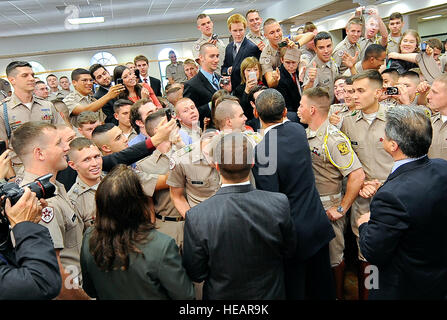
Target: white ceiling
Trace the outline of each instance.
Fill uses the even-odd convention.
[[[222,20],[234,13],[240,12],[244,15],[246,11],[253,8],[262,10],[272,4],[272,0],[145,0],[70,0],[66,1],[44,0],[15,0],[11,1],[0,1],[0,37],[6,37],[48,33],[72,31],[73,26],[65,22],[68,17],[96,17],[101,16],[105,17],[105,23],[80,25],[78,30],[92,30],[114,28],[122,28],[135,26],[195,22],[196,17],[206,9],[232,7],[236,9],[227,15],[212,15],[212,20]]]

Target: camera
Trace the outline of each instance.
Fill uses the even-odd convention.
[[[228,85],[230,83],[230,79],[229,79],[225,77],[221,77],[220,81],[218,82],[222,85]]]
[[[38,178],[34,181],[21,187],[17,184],[13,182],[4,183],[0,184],[0,196],[4,196],[4,199],[2,203],[2,208],[4,208],[5,198],[10,198],[11,206],[15,205],[24,193],[24,187],[29,187],[32,192],[36,193],[37,199],[47,199],[53,197],[55,190],[55,186],[50,182],[50,178],[54,175],[50,174],[45,175]],[[4,214],[0,214],[0,224],[9,224],[8,218]]]
[[[218,35],[217,34],[213,34],[211,38],[211,40],[217,40],[218,39]]]
[[[278,47],[280,48],[287,47],[288,43],[287,41],[282,41],[278,43]]]
[[[387,87],[386,90],[386,94],[389,95],[399,95],[399,91],[397,87]]]
[[[427,47],[427,43],[424,42],[420,44],[420,47],[422,48],[420,48],[422,52],[425,52]]]
[[[166,108],[165,112],[167,119],[168,123],[172,118],[172,115],[174,112],[172,109],[168,108]],[[178,119],[176,119],[176,123],[179,128],[181,128],[180,120]]]
[[[3,152],[7,151],[6,150],[6,142],[2,140],[0,140],[0,155],[4,153]]]

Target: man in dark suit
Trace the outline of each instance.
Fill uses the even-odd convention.
[[[199,111],[199,117],[201,126],[203,129],[203,121],[205,117],[211,118],[211,111],[209,103],[211,100],[214,93],[218,90],[222,88],[231,93],[231,82],[225,85],[220,83],[221,77],[215,72],[218,66],[219,60],[219,51],[217,47],[210,43],[205,43],[200,47],[199,56],[201,63],[201,68],[195,77],[184,83],[184,92],[183,96],[192,100]]]
[[[256,98],[256,109],[261,121],[261,125],[264,130],[264,139],[256,146],[255,163],[253,174],[258,188],[264,190],[284,193],[288,198],[291,210],[291,215],[296,231],[297,249],[292,259],[287,259],[285,272],[287,299],[335,299],[335,286],[329,259],[329,241],[335,237],[334,232],[321,202],[316,186],[306,134],[302,125],[286,120],[287,111],[283,96],[275,89],[266,89]]]
[[[253,147],[247,136],[241,133],[233,133],[223,136],[217,136],[211,145],[216,144],[212,153],[214,162],[222,180],[222,187],[215,195],[187,211],[184,232],[183,264],[192,281],[204,281],[203,300],[214,300],[219,299],[232,300],[285,299],[284,258],[293,254],[295,250],[296,240],[287,197],[282,194],[256,190],[249,182],[250,169],[253,165]]]
[[[139,82],[143,83],[147,83],[153,90],[156,96],[162,96],[161,85],[161,81],[153,77],[149,76],[148,72],[149,66],[149,62],[147,58],[143,55],[139,55],[134,58],[134,63],[136,67],[139,71]]]
[[[245,37],[245,32],[247,25],[246,19],[241,14],[234,14],[228,18],[227,23],[230,32],[233,38],[233,42],[231,42],[226,46],[225,57],[222,67],[221,73],[231,75],[231,83],[233,89],[237,88],[241,82],[241,71],[240,69],[242,61],[247,57],[255,57],[259,59],[261,52],[257,46],[251,41]]]
[[[93,64],[89,69],[90,74],[96,84],[99,86],[94,95],[94,98],[99,99],[104,96],[108,93],[112,83],[110,74],[104,66],[100,64]],[[102,108],[103,113],[106,115],[105,123],[113,123],[118,126],[118,121],[115,119],[113,105],[117,98],[115,98],[108,101]]]
[[[368,278],[378,281],[372,281],[372,286],[369,290],[369,299],[431,299],[442,300],[447,298],[447,234],[445,230],[447,223],[447,212],[445,208],[447,201],[447,161],[440,159],[429,159],[427,155],[432,139],[432,129],[430,121],[420,108],[409,106],[397,106],[387,110],[385,133],[383,141],[384,148],[395,160],[391,174],[374,196],[370,206],[370,213],[358,219],[361,252],[370,263],[377,266],[378,272],[372,273]]]
[[[297,71],[299,64],[301,54],[297,48],[289,48],[285,47],[280,50],[280,55],[281,65],[279,69],[280,71],[280,79],[278,83],[277,89],[283,96],[285,100],[287,111],[288,111],[287,116],[289,120],[300,123],[297,115],[297,111],[300,104],[301,97],[300,90],[299,76]]]

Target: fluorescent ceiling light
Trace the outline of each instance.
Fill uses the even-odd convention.
[[[104,17],[88,17],[86,18],[78,18],[68,19],[68,22],[71,24],[75,25],[82,24],[99,23],[103,23],[104,21]]]
[[[207,9],[203,11],[203,13],[208,15],[219,14],[226,14],[234,10],[234,8],[221,8],[219,9]]]
[[[422,20],[426,20],[438,18],[443,16],[441,15],[435,15],[433,16],[423,17]]]

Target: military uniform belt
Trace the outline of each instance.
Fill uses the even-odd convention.
[[[162,216],[157,214],[155,214],[156,218],[157,218],[163,221],[173,221],[177,222],[180,221],[184,221],[184,217],[181,216],[177,217]]]

